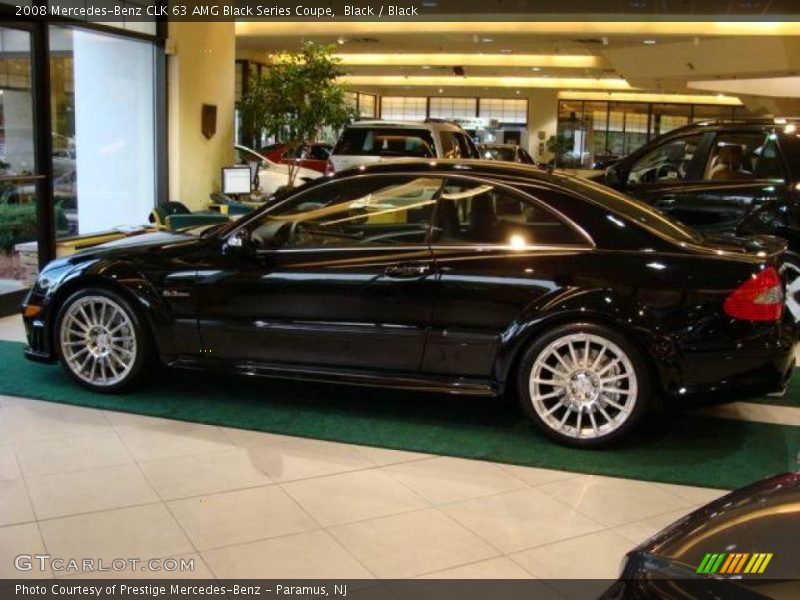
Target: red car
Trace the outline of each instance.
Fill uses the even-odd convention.
[[[325,173],[328,166],[328,160],[331,150],[329,146],[322,144],[312,144],[301,147],[299,154],[296,150],[294,155],[290,154],[285,144],[274,144],[261,149],[261,153],[274,162],[287,164],[299,158],[300,166],[310,169]]]

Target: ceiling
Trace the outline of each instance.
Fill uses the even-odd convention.
[[[440,87],[516,88],[542,88],[698,94],[688,84],[702,80],[702,90],[712,93],[735,89],[758,90],[752,86],[714,87],[715,80],[800,76],[800,21],[768,19],[797,10],[797,0],[702,0],[620,0],[607,2],[498,0],[470,1],[424,0],[426,19],[419,21],[304,21],[237,22],[237,56],[265,62],[273,60],[272,54],[295,50],[308,41],[335,45],[350,79],[363,89],[428,91]],[[478,5],[495,17],[489,21],[475,21]],[[688,16],[715,12],[714,20],[702,21]],[[606,15],[588,18],[584,11],[589,7],[599,13],[604,7]],[[565,21],[563,4],[569,4],[575,14]],[[760,21],[736,19],[741,14],[759,15]],[[676,10],[682,10],[683,20],[660,20],[654,17],[674,18]],[[532,6],[544,7],[539,15],[530,15]],[[518,21],[499,20],[517,12]],[[440,21],[430,20],[443,13],[451,16]],[[455,16],[450,13],[457,5],[464,11]],[[633,20],[634,14],[649,20]]]

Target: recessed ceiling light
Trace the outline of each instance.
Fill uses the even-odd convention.
[[[513,50],[507,49],[501,49],[501,53],[511,53],[512,51]]]
[[[344,45],[346,41],[343,37],[339,37],[337,40],[337,43],[340,45]]]
[[[541,67],[532,67],[531,70],[537,72],[541,71]]]
[[[656,40],[652,39],[648,39],[643,41],[643,43],[646,45],[654,45],[658,42]]]
[[[438,91],[439,94],[442,94],[444,90],[442,89],[444,88],[439,88]]]
[[[494,41],[493,38],[488,37],[484,37],[480,40],[485,43],[490,43]]]
[[[520,95],[521,91],[520,93],[520,90],[516,90],[515,93],[516,95]]]
[[[421,68],[425,70],[429,70],[431,67],[428,65],[423,65]]]

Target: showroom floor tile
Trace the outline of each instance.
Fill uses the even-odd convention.
[[[506,577],[612,577],[626,551],[676,518],[724,493],[718,490],[635,481],[365,447],[66,406],[22,398],[0,397],[0,569],[8,569],[15,554],[44,552],[63,557],[194,558],[195,570],[185,576],[246,577]],[[15,319],[0,319],[0,338],[22,333]],[[118,576],[153,577],[159,573],[126,570]]]

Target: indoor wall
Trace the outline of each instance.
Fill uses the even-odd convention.
[[[221,168],[233,163],[234,127],[235,58],[235,40],[234,23],[170,22],[167,45],[169,149],[169,198],[181,202],[192,210],[206,209],[210,193],[219,190]],[[202,108],[204,104],[216,106],[216,131],[209,139],[203,134],[201,126]]]

